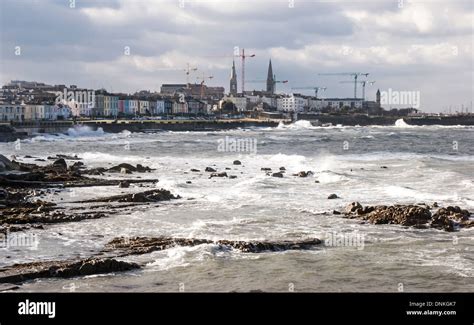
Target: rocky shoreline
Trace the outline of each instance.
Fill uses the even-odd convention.
[[[457,206],[451,206],[439,208],[436,202],[431,207],[425,204],[414,205],[374,206],[367,206],[363,207],[359,202],[353,202],[346,207],[344,218],[361,219],[372,224],[397,224],[402,226],[413,227],[422,229],[433,228],[444,230],[450,232],[458,230],[462,228],[467,228],[474,227],[474,220],[470,220],[471,213],[468,211]],[[436,212],[430,212],[433,208]],[[338,211],[334,214],[340,214]]]
[[[154,172],[154,170],[146,166],[123,163],[107,168],[87,168],[80,157],[59,155],[42,159],[28,156],[24,157],[44,163],[40,165],[18,162],[0,155],[0,234],[4,235],[12,232],[47,229],[48,224],[74,222],[108,217],[143,206],[156,205],[166,201],[180,200],[180,196],[162,188],[153,188],[97,198],[69,201],[68,205],[47,200],[48,195],[56,195],[68,188],[81,187],[114,186],[123,189],[135,184],[134,189],[148,185],[156,186],[158,179],[143,179],[129,175]],[[321,240],[316,238],[288,241],[284,240],[270,241],[213,240],[202,238],[179,238],[158,236],[160,237],[118,237],[108,241],[100,252],[90,257],[74,260],[42,261],[12,265],[0,269],[0,283],[17,283],[40,278],[58,277],[65,278],[95,274],[119,272],[141,269],[142,265],[117,259],[168,249],[177,246],[215,245],[222,250],[237,250],[244,253],[257,253],[313,249],[322,244]],[[377,224],[390,224],[421,229],[431,228],[451,232],[466,228],[474,227],[470,212],[457,206],[438,207],[437,202],[430,205],[422,204],[362,206],[359,202],[351,202],[343,212],[333,211],[333,215],[339,215],[343,218],[359,220],[363,223]],[[275,170],[262,166],[261,171],[268,177],[283,178],[288,177],[309,178],[315,174],[311,170],[292,174],[286,174],[286,168],[282,166]],[[238,177],[213,167],[205,167],[202,174],[200,169],[193,168],[189,171],[210,178],[232,179]],[[128,178],[112,179],[101,178],[118,172]],[[331,193],[327,199],[341,199],[337,194]],[[241,161],[236,160],[231,164],[244,167]]]

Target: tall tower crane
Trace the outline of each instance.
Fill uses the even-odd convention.
[[[325,91],[328,88],[326,87],[320,87],[317,86],[313,87],[294,87],[291,89],[297,90],[297,89],[301,90],[306,89],[313,89],[315,91],[315,95],[316,99],[318,98],[318,94],[319,90]]]
[[[230,57],[235,58],[240,58],[241,60],[241,88],[242,94],[244,94],[245,88],[245,71],[246,59],[255,57],[255,54],[247,54],[245,53],[245,49],[241,49],[241,50],[237,47],[235,48],[234,49],[234,53],[231,55],[224,54],[222,55],[212,55],[206,56],[204,57],[211,58],[226,58]]]
[[[195,79],[200,80],[201,89],[200,94],[200,95],[201,100],[204,96],[204,85],[207,79],[211,80],[211,79],[215,78],[211,75],[212,76],[206,76],[203,72],[202,77],[198,77]]]
[[[190,65],[188,62],[187,65],[185,69],[182,70],[185,71],[186,75],[186,87],[190,88],[189,87],[189,76],[191,72],[199,70],[196,68],[198,67],[190,67]]]
[[[242,94],[244,94],[245,88],[245,62],[246,58],[251,58],[255,57],[255,54],[245,54],[245,49],[242,49],[239,54],[233,55],[236,57],[240,57],[241,59],[241,66],[242,64],[241,71],[241,86]]]
[[[357,98],[357,84],[358,78],[359,76],[363,76],[367,77],[369,74],[370,73],[352,72],[347,72],[345,73],[320,73],[319,75],[331,76],[335,76],[348,75],[354,77],[354,98]]]
[[[372,85],[376,82],[374,81],[367,81],[363,80],[365,81],[359,81],[356,83],[360,83],[362,86],[362,99],[365,100],[365,88],[366,84]],[[340,83],[353,83],[353,81],[340,81]]]

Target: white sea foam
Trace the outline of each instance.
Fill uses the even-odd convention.
[[[105,133],[101,127],[95,130],[89,126],[85,125],[77,125],[73,127],[68,129],[67,134],[68,135],[72,137],[95,137],[104,135]]]
[[[396,120],[395,125],[396,127],[403,128],[410,128],[415,126],[411,125],[410,125],[405,122],[403,118]]]

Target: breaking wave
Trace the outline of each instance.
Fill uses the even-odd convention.
[[[105,133],[101,127],[100,127],[96,130],[95,130],[89,126],[79,125],[81,126],[75,126],[71,128],[69,128],[67,132],[66,132],[68,136],[75,137],[82,137],[101,136],[105,134]]]

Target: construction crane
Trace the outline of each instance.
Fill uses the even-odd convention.
[[[365,100],[365,88],[366,84],[372,85],[376,82],[374,81],[367,81],[363,80],[365,81],[359,81],[356,83],[360,83],[362,86],[362,99]],[[353,83],[353,81],[340,81],[340,83]]]
[[[244,49],[239,50],[238,46],[234,50],[234,54],[230,55],[225,54],[221,55],[211,55],[205,56],[203,57],[210,58],[229,58],[227,57],[237,58],[235,57],[241,58],[241,82],[242,94],[244,94],[245,88],[245,62],[247,58],[251,58],[255,57],[255,54],[246,54]]]
[[[357,84],[358,78],[359,76],[363,76],[367,77],[369,74],[370,73],[352,72],[349,72],[345,73],[321,73],[318,75],[333,76],[337,76],[346,75],[353,76],[354,78],[354,98],[357,98]]]
[[[200,83],[201,87],[200,94],[200,98],[203,99],[204,95],[204,84],[207,79],[209,79],[210,80],[214,78],[213,76],[206,76],[203,72],[202,77],[197,77],[196,80],[201,80]]]
[[[244,94],[245,88],[245,62],[246,58],[251,58],[255,57],[255,54],[245,54],[245,49],[242,49],[240,53],[236,55],[233,56],[238,57],[242,58],[241,59],[241,82],[241,88],[242,94]]]
[[[326,87],[295,87],[291,89],[298,90],[309,89],[313,89],[315,92],[315,96],[316,100],[318,98],[318,94],[319,90],[325,91],[328,88]]]
[[[276,84],[279,83],[288,83],[288,80],[276,80],[275,74],[273,77],[273,89],[276,90]],[[268,81],[266,80],[249,80],[246,82],[253,83],[265,83]]]
[[[182,71],[185,71],[186,75],[186,85],[188,89],[189,87],[189,76],[192,71],[196,71],[198,70],[197,67],[190,67],[190,65],[191,64],[187,63],[187,67]]]

